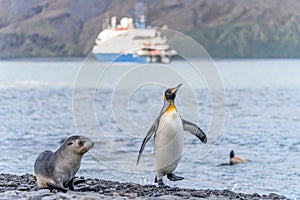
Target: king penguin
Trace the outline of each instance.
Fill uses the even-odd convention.
[[[201,140],[204,144],[208,141],[205,133],[196,125],[181,118],[174,103],[175,98],[178,90],[182,84],[172,88],[167,89],[164,93],[164,104],[162,109],[159,115],[156,119],[146,135],[140,148],[139,153],[137,160],[137,166],[138,164],[142,153],[147,143],[154,133],[155,155],[155,168],[156,172],[155,181],[156,183],[157,181],[159,186],[164,186],[163,176],[167,175],[167,178],[172,181],[178,181],[184,179],[183,177],[177,176],[173,173],[177,167],[181,159],[184,149],[184,137],[183,132],[187,131],[191,133]]]

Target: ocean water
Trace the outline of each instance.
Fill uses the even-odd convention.
[[[208,64],[195,60],[190,63],[175,60],[171,65],[109,64],[100,64],[90,59],[64,60],[30,60],[0,61],[0,132],[1,140],[0,173],[20,174],[33,173],[33,162],[40,152],[47,149],[56,150],[61,140],[73,134],[87,135],[95,142],[95,147],[83,157],[81,169],[77,174],[93,178],[99,178],[123,181],[131,181],[143,184],[150,184],[154,182],[153,140],[149,141],[142,156],[140,165],[136,167],[136,160],[140,146],[144,137],[161,108],[163,101],[163,93],[166,87],[172,87],[181,82],[185,85],[178,92],[176,104],[183,118],[198,124],[207,134],[209,143],[203,144],[190,134],[186,132],[185,139],[186,150],[175,173],[186,178],[179,182],[171,182],[164,178],[165,183],[174,186],[192,188],[228,189],[239,192],[267,194],[272,192],[284,195],[289,198],[300,199],[300,67],[300,60],[217,60]],[[233,149],[236,155],[251,160],[247,163],[230,166],[217,167],[219,163],[229,162],[229,152]],[[215,69],[210,71],[207,67]]]

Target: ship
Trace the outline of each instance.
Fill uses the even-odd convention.
[[[107,25],[102,28],[103,29],[98,35],[95,40],[95,44],[92,51],[95,57],[102,62],[128,62],[151,63],[163,63],[165,64],[170,63],[173,56],[177,55],[176,49],[172,49],[168,43],[167,37],[163,33],[164,29],[145,25],[145,15],[140,15],[134,23],[133,18],[127,17],[122,17],[118,24],[116,15],[112,17]]]

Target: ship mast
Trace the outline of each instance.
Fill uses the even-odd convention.
[[[146,8],[144,4],[145,3],[140,2],[136,4],[136,21],[135,19],[136,24],[135,24],[137,28],[145,28],[146,26]]]

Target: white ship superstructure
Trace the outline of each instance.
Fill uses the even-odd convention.
[[[106,62],[144,62],[146,63],[153,62],[170,63],[172,56],[178,55],[177,54],[176,50],[170,48],[166,37],[159,28],[145,27],[142,16],[141,20],[137,23],[135,25],[132,18],[123,17],[117,25],[117,17],[112,17],[111,21],[97,37],[93,48],[93,52],[96,57],[101,61]]]

